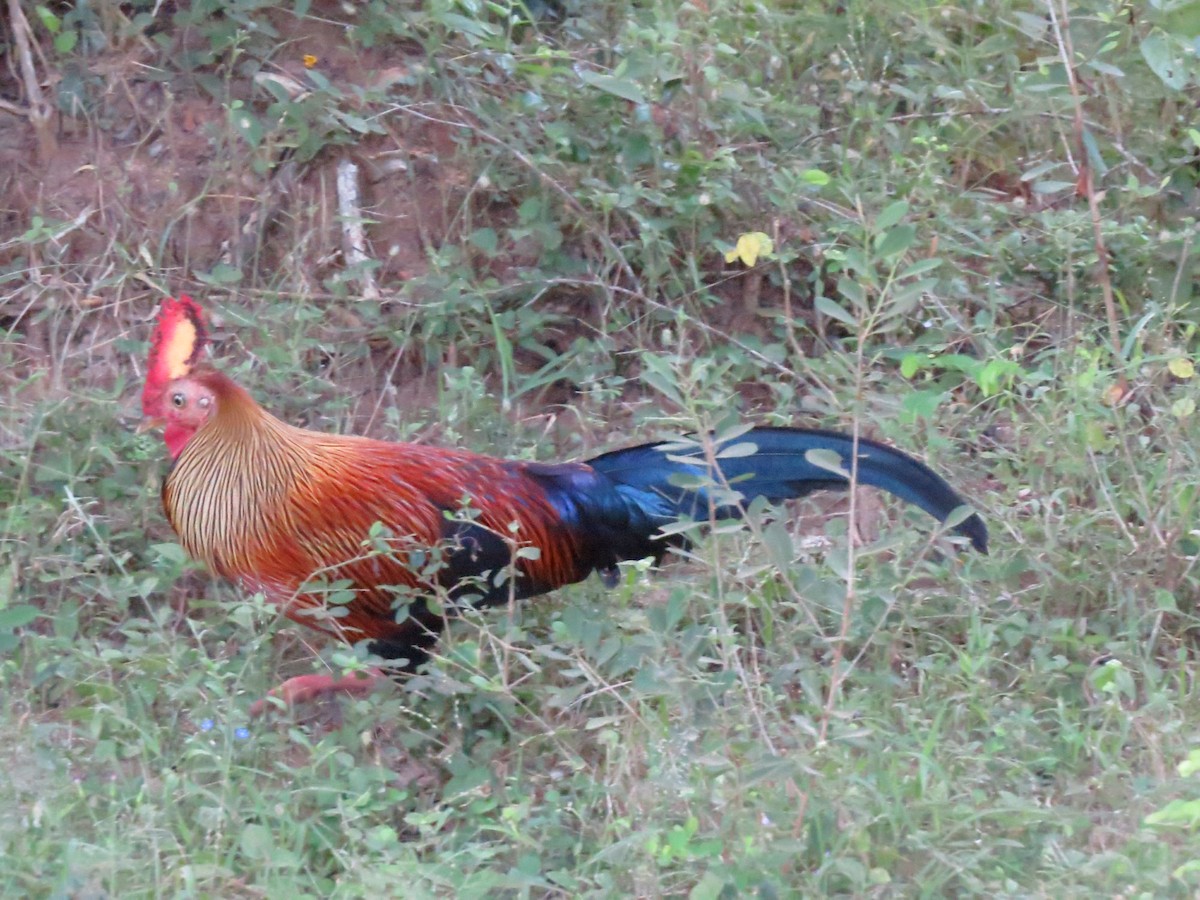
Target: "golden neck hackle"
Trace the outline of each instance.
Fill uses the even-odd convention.
[[[202,382],[213,391],[216,407],[213,414],[184,447],[164,486],[164,505],[186,551],[225,575],[244,571],[250,555],[268,549],[278,538],[287,496],[303,480],[312,455],[304,446],[313,435],[284,423],[261,408],[248,393],[218,372],[201,376]]]

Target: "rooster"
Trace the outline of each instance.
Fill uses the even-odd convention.
[[[594,571],[611,580],[620,561],[662,558],[671,547],[685,543],[678,529],[662,530],[681,519],[735,518],[756,497],[778,501],[847,486],[851,467],[858,483],[881,488],[945,521],[964,503],[947,482],[921,462],[878,442],[859,438],[855,466],[853,437],[829,431],[776,427],[752,427],[730,444],[706,450],[701,442],[651,443],[605,453],[582,463],[551,464],[500,459],[467,451],[319,433],[291,426],[264,410],[244,388],[200,359],[207,342],[202,309],[189,297],[163,302],[152,340],[143,399],[144,426],[161,425],[173,464],[161,490],[164,510],[185,551],[216,573],[262,593],[288,617],[352,644],[361,642],[403,675],[425,662],[454,606],[484,607],[529,598],[584,579]],[[289,705],[327,691],[366,691],[372,679],[310,675],[291,679],[273,693]],[[979,515],[956,516],[952,528],[986,554],[987,529]],[[450,601],[434,608],[424,601],[434,594]]]

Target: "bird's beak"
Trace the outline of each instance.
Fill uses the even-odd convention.
[[[164,427],[166,423],[165,418],[156,416],[144,418],[136,428],[135,433],[140,435],[152,430],[158,429]]]

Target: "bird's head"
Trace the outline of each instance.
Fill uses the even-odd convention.
[[[186,380],[196,367],[209,340],[201,308],[188,296],[182,295],[177,299],[169,298],[163,301],[151,342],[146,379],[142,397],[143,419],[141,430],[162,426],[164,430],[164,440],[172,457],[177,457],[187,442],[207,417],[213,405],[210,397],[203,416],[199,415],[201,386]]]
[[[217,408],[217,393],[203,378],[185,377],[172,382],[168,385],[165,395],[165,410],[163,418],[167,432],[173,429],[178,433],[185,433],[189,438],[210,418]]]

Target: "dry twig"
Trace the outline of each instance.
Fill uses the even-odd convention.
[[[22,82],[29,105],[27,110],[22,111],[30,120],[34,127],[38,142],[39,162],[47,163],[57,149],[57,140],[52,129],[53,108],[44,96],[33,59],[33,35],[28,21],[21,7],[20,0],[9,0],[10,26],[19,63]],[[16,111],[16,107],[10,107],[8,111]]]

